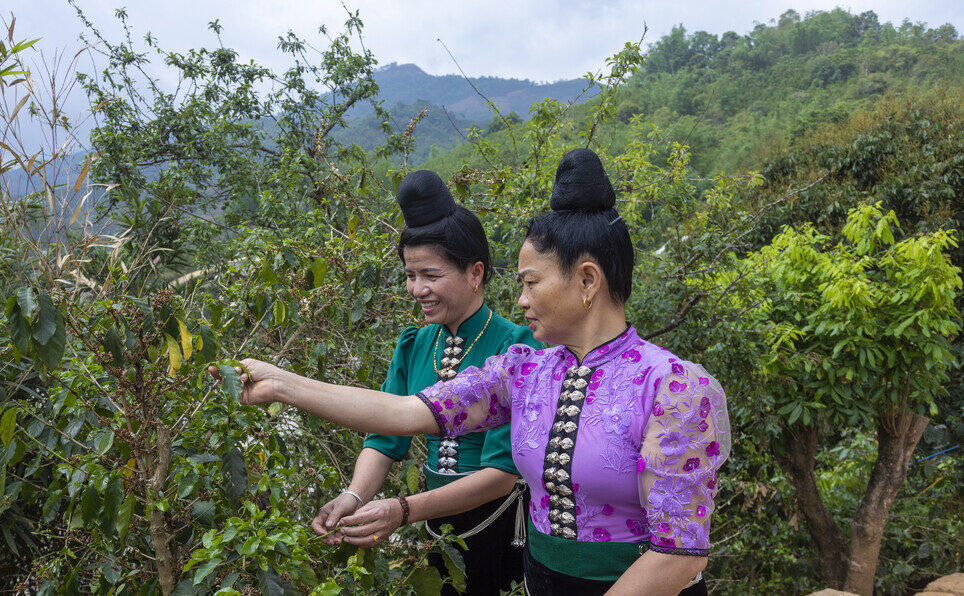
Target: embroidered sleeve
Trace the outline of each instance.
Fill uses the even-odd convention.
[[[514,346],[508,353],[489,357],[481,368],[471,367],[464,369],[453,379],[437,383],[416,394],[435,414],[442,436],[453,437],[473,432],[495,428],[510,421],[510,388],[516,367],[515,362],[523,353],[514,351]]]
[[[708,556],[710,519],[713,512],[718,470],[730,452],[730,429],[724,393],[718,382],[700,366],[689,362],[673,361],[661,377],[655,379],[656,394],[643,436],[638,466],[640,500],[647,518],[650,534],[650,548],[658,552],[681,555]]]

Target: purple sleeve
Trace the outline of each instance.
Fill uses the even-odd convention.
[[[651,534],[649,547],[658,552],[682,555],[708,556],[710,519],[713,512],[718,470],[730,452],[730,431],[725,396],[718,382],[697,364],[675,361],[659,379],[651,413],[644,431],[638,467],[640,501],[646,513]]]
[[[416,394],[433,411],[442,436],[453,437],[473,432],[492,429],[507,423],[510,419],[510,393],[511,377],[515,369],[514,362],[519,356],[513,352],[489,357],[481,368],[467,367],[451,380],[439,382]]]

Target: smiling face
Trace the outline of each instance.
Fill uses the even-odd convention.
[[[584,319],[587,311],[583,307],[584,289],[575,275],[565,275],[554,253],[545,254],[538,252],[530,242],[526,241],[520,250],[518,261],[518,274],[523,287],[517,304],[524,310],[526,319],[535,339],[555,344],[568,344],[579,321]]]
[[[404,247],[404,270],[406,277],[406,289],[418,302],[428,323],[446,325],[454,333],[462,322],[478,310],[482,303],[482,289],[481,285],[484,268],[480,261],[463,271],[436,247],[431,245],[418,245]]]

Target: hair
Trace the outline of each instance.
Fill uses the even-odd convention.
[[[483,283],[487,283],[491,276],[491,256],[485,231],[478,217],[471,211],[461,205],[456,205],[455,211],[450,215],[429,224],[413,228],[406,227],[401,233],[397,246],[397,254],[403,264],[405,263],[404,248],[410,246],[433,246],[438,248],[446,258],[456,265],[463,272],[476,262],[482,262],[484,268]]]
[[[539,253],[553,253],[558,258],[564,275],[570,275],[579,260],[588,256],[599,265],[607,281],[611,298],[618,304],[626,304],[631,294],[635,254],[627,227],[615,209],[595,210],[584,208],[553,211],[534,217],[526,226],[526,238]]]

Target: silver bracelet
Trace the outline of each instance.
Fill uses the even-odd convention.
[[[347,489],[345,489],[339,494],[349,494],[356,498],[358,501],[360,505],[364,505],[365,503],[361,496],[355,492]]]

